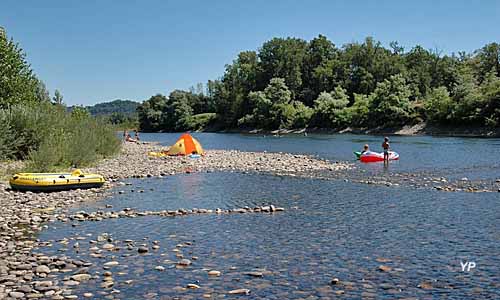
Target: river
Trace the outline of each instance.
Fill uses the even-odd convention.
[[[500,299],[500,193],[441,192],[431,189],[417,189],[407,186],[376,186],[340,180],[325,180],[222,172],[175,175],[161,178],[129,179],[126,188],[134,191],[113,196],[101,202],[84,204],[71,210],[119,210],[125,208],[144,210],[250,207],[272,203],[287,208],[284,212],[273,214],[199,215],[170,218],[154,217],[110,219],[99,222],[83,222],[74,226],[70,223],[53,223],[37,237],[54,244],[43,253],[62,254],[93,263],[89,273],[102,276],[102,264],[107,261],[118,261],[118,265],[108,269],[113,273],[115,285],[106,291],[99,287],[101,280],[96,278],[75,288],[77,296],[90,291],[98,298],[117,299],[219,299],[223,298],[262,299],[328,299],[333,298],[356,299]],[[443,177],[494,180],[500,178],[500,139],[473,139],[391,136],[391,147],[401,155],[400,161],[389,164],[391,172],[425,172]],[[229,134],[195,133],[195,137],[208,149],[229,149],[310,154],[330,160],[353,161],[357,168],[374,174],[388,171],[380,164],[358,164],[351,153],[368,143],[373,150],[380,150],[381,137],[354,135],[265,136]],[[88,239],[94,239],[107,232],[112,243],[123,245],[123,251],[105,253],[103,258],[90,255]],[[141,134],[143,141],[158,141],[165,145],[174,143],[179,134]],[[159,247],[144,254],[124,246],[125,239]],[[175,263],[181,258],[191,259],[192,265],[179,269]],[[228,290],[249,289],[250,295],[229,295]],[[69,246],[55,242],[64,237],[71,239]],[[208,270],[220,270],[221,276],[208,276]],[[187,284],[195,284],[200,288],[186,289]],[[80,236],[79,247],[71,247],[76,241]]]

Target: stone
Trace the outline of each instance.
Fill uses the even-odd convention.
[[[106,267],[111,267],[119,265],[119,262],[115,261],[109,261],[111,262],[107,262],[102,265]]]
[[[82,295],[86,298],[92,298],[93,296],[93,294],[88,292],[86,293],[85,293]]]
[[[191,265],[191,261],[188,259],[184,259],[180,260],[177,264],[181,266],[187,266]]]
[[[186,287],[190,289],[199,289],[200,287],[199,285],[190,283],[189,285],[188,283]]]
[[[230,294],[243,294],[247,295],[250,294],[250,290],[248,289],[234,289],[236,290],[232,290],[227,293]]]
[[[387,272],[391,271],[392,269],[391,267],[384,265],[380,265],[378,268],[380,271]]]
[[[71,279],[79,282],[84,281],[86,281],[90,279],[91,277],[91,275],[87,274],[77,274],[75,275],[74,275],[70,277]]]
[[[208,272],[208,275],[211,276],[220,276],[221,274],[221,272],[216,270],[212,270]]]
[[[110,250],[114,249],[114,245],[109,243],[105,244],[101,247],[105,250]]]
[[[252,272],[247,272],[243,274],[254,277],[263,277],[264,274],[262,272],[254,271],[250,271]]]
[[[432,284],[429,282],[423,282],[418,285],[419,288],[428,290],[433,288]]]
[[[75,286],[81,284],[77,281],[73,280],[66,280],[68,281],[64,281],[63,284],[67,286]]]
[[[138,248],[138,253],[146,253],[150,250],[146,247],[142,247],[144,246]]]
[[[42,265],[37,267],[36,266],[35,272],[38,273],[46,273],[46,274],[50,273],[50,268],[44,265]]]
[[[160,271],[164,271],[166,269],[162,266],[157,266],[153,269]]]
[[[25,297],[25,293],[21,292],[11,292],[10,291],[9,296],[16,299],[20,299]]]

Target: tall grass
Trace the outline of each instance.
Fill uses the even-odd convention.
[[[103,121],[84,115],[67,113],[64,107],[53,105],[49,103],[42,103],[34,105],[22,105],[12,106],[8,109],[0,110],[0,150],[0,159],[28,159],[27,171],[40,172],[53,171],[70,167],[79,167],[89,165],[101,158],[110,156],[118,151],[120,147],[120,143],[112,127]]]

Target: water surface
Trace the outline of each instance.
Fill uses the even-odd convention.
[[[400,154],[400,161],[390,164],[390,170],[396,172],[430,172],[439,176],[445,176],[452,179],[467,177],[469,179],[497,179],[500,175],[500,161],[497,157],[500,153],[500,139],[439,137],[423,136],[390,136],[392,149]],[[316,155],[333,161],[337,160],[346,161],[354,159],[353,151],[360,151],[364,144],[369,144],[373,151],[383,152],[381,146],[383,138],[379,136],[343,134],[322,135],[318,134],[310,134],[306,137],[301,135],[286,135],[281,137],[258,135],[206,133],[192,133],[200,141],[205,149],[236,149],[244,151],[257,151],[284,152]],[[175,143],[180,134],[172,133],[157,133],[149,134],[145,133],[140,136],[146,141],[159,141],[163,145],[167,146]],[[359,167],[371,172],[384,172],[383,164],[358,164]]]
[[[186,208],[229,208],[273,204],[287,208],[285,212],[273,214],[195,215],[183,217],[151,217],[115,219],[98,222],[83,222],[77,227],[57,222],[39,236],[43,241],[90,234],[93,239],[104,232],[110,233],[115,243],[128,239],[151,246],[154,240],[159,241],[160,249],[144,255],[138,254],[136,249],[107,253],[104,259],[89,258],[87,242],[82,240],[79,252],[69,246],[64,255],[94,262],[91,273],[101,272],[102,263],[112,260],[120,261],[120,266],[112,268],[114,275],[121,271],[124,275],[115,275],[116,288],[122,292],[113,296],[120,299],[172,299],[199,299],[206,293],[212,297],[266,299],[308,299],[333,298],[358,299],[362,297],[385,299],[412,297],[427,299],[494,299],[500,297],[500,272],[499,196],[495,193],[448,193],[429,190],[425,192],[409,188],[375,186],[339,181],[330,181],[248,174],[222,173],[197,173],[157,179],[129,180],[132,185],[117,188],[126,191],[102,202],[90,203],[73,210],[118,210],[128,207],[138,210],[156,210]],[[78,295],[91,290],[97,295],[101,290],[98,280],[77,286]],[[189,259],[198,258],[186,269],[175,269],[178,253]],[[251,290],[250,296],[229,296],[227,291],[245,287]],[[461,272],[460,262],[474,261],[477,267],[470,272]],[[195,282],[201,289],[184,291],[179,288]],[[213,278],[207,275],[209,269],[221,270],[222,276]],[[255,278],[244,274],[256,270],[264,273],[263,278]],[[60,244],[42,251],[59,254]],[[153,270],[158,265],[165,266],[165,272]],[[341,284],[331,285],[332,278],[338,278]],[[389,272],[378,270],[381,265],[389,267]],[[177,245],[183,245],[178,252],[172,251]],[[134,280],[133,284],[124,284],[125,280]]]

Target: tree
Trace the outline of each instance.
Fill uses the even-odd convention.
[[[497,76],[500,76],[500,44],[496,43],[491,43],[486,45],[475,53],[475,57],[470,60],[470,64],[471,64],[478,78],[478,82],[482,83],[491,71]]]
[[[493,69],[485,78],[480,88],[481,92],[484,96],[485,103],[482,113],[485,119],[484,123],[488,126],[493,127],[500,127],[500,77],[496,76]]]
[[[478,124],[482,123],[481,118],[481,112],[484,105],[484,98],[482,97],[477,78],[474,76],[473,69],[468,66],[463,66],[458,74],[457,84],[455,86],[452,91],[452,97],[456,103],[452,114],[452,118],[456,123],[460,122],[463,124]]]
[[[59,90],[56,89],[54,93],[53,101],[54,103],[59,105],[63,105],[63,97]]]
[[[42,102],[50,102],[50,96],[49,92],[46,88],[45,84],[40,80],[38,81],[37,92],[37,98]]]
[[[328,89],[331,84],[333,72],[331,67],[337,56],[337,50],[334,44],[323,35],[319,35],[308,43],[305,57],[303,61],[302,72],[302,84],[303,88],[300,94],[303,102],[309,105],[312,105],[313,100],[316,99],[320,92]]]
[[[71,117],[75,119],[80,120],[87,119],[91,117],[90,113],[86,108],[77,106],[76,108],[75,106],[71,112]]]
[[[44,99],[45,93],[41,89],[40,83],[33,72],[26,60],[26,56],[22,50],[12,39],[8,40],[4,30],[0,35],[0,109],[19,103],[30,103],[39,102]]]
[[[158,94],[143,102],[137,109],[139,120],[139,125],[142,131],[158,131],[164,128],[165,121],[163,115],[166,108],[167,103],[168,99],[164,96],[160,94]]]
[[[370,96],[371,115],[369,119],[373,121],[373,125],[392,126],[396,126],[404,124],[404,122],[408,120],[410,111],[410,106],[409,97],[411,93],[409,88],[406,84],[405,78],[401,75],[394,75],[378,84],[374,92]]]
[[[179,131],[191,129],[193,118],[192,120],[193,110],[190,104],[190,97],[192,93],[179,90],[175,90],[171,92],[168,99],[166,111],[167,111],[166,118],[166,122],[168,125],[168,130],[173,130]]]
[[[339,86],[329,93],[323,91],[319,96],[314,102],[314,106],[315,124],[317,126],[331,128],[341,126],[343,122],[340,118],[340,113],[349,103],[349,99],[346,93],[346,90]]]
[[[269,85],[265,88],[264,93],[267,98],[273,103],[278,103],[276,104],[285,103],[290,103],[292,94],[285,82],[284,78],[274,78],[270,80]]]
[[[358,127],[362,127],[367,126],[369,117],[370,109],[370,97],[366,95],[358,94],[354,94],[354,103],[349,107],[344,108],[340,113],[346,125],[351,126]]]
[[[299,101],[292,101],[291,96],[291,92],[286,85],[283,78],[273,78],[263,92],[251,92],[249,97],[254,108],[252,112],[239,119],[238,124],[242,126],[255,126],[259,128],[272,129],[281,129],[305,127],[309,120],[312,114],[312,109],[307,107]]]
[[[259,66],[261,71],[259,81],[261,87],[273,78],[282,78],[292,93],[293,98],[300,93],[302,85],[302,69],[303,61],[306,55],[307,47],[307,42],[301,39],[291,38],[276,38],[264,43],[259,52],[260,61]]]
[[[454,107],[454,103],[446,87],[438,87],[440,88],[435,88],[429,93],[427,97],[424,105],[426,113],[428,120],[434,123],[444,123],[449,122],[453,113]]]
[[[407,83],[413,91],[414,98],[420,98],[426,95],[431,88],[432,78],[432,69],[435,64],[435,62],[438,58],[433,55],[428,51],[421,47],[422,46],[417,45],[408,53],[404,56],[405,64],[407,68]]]

